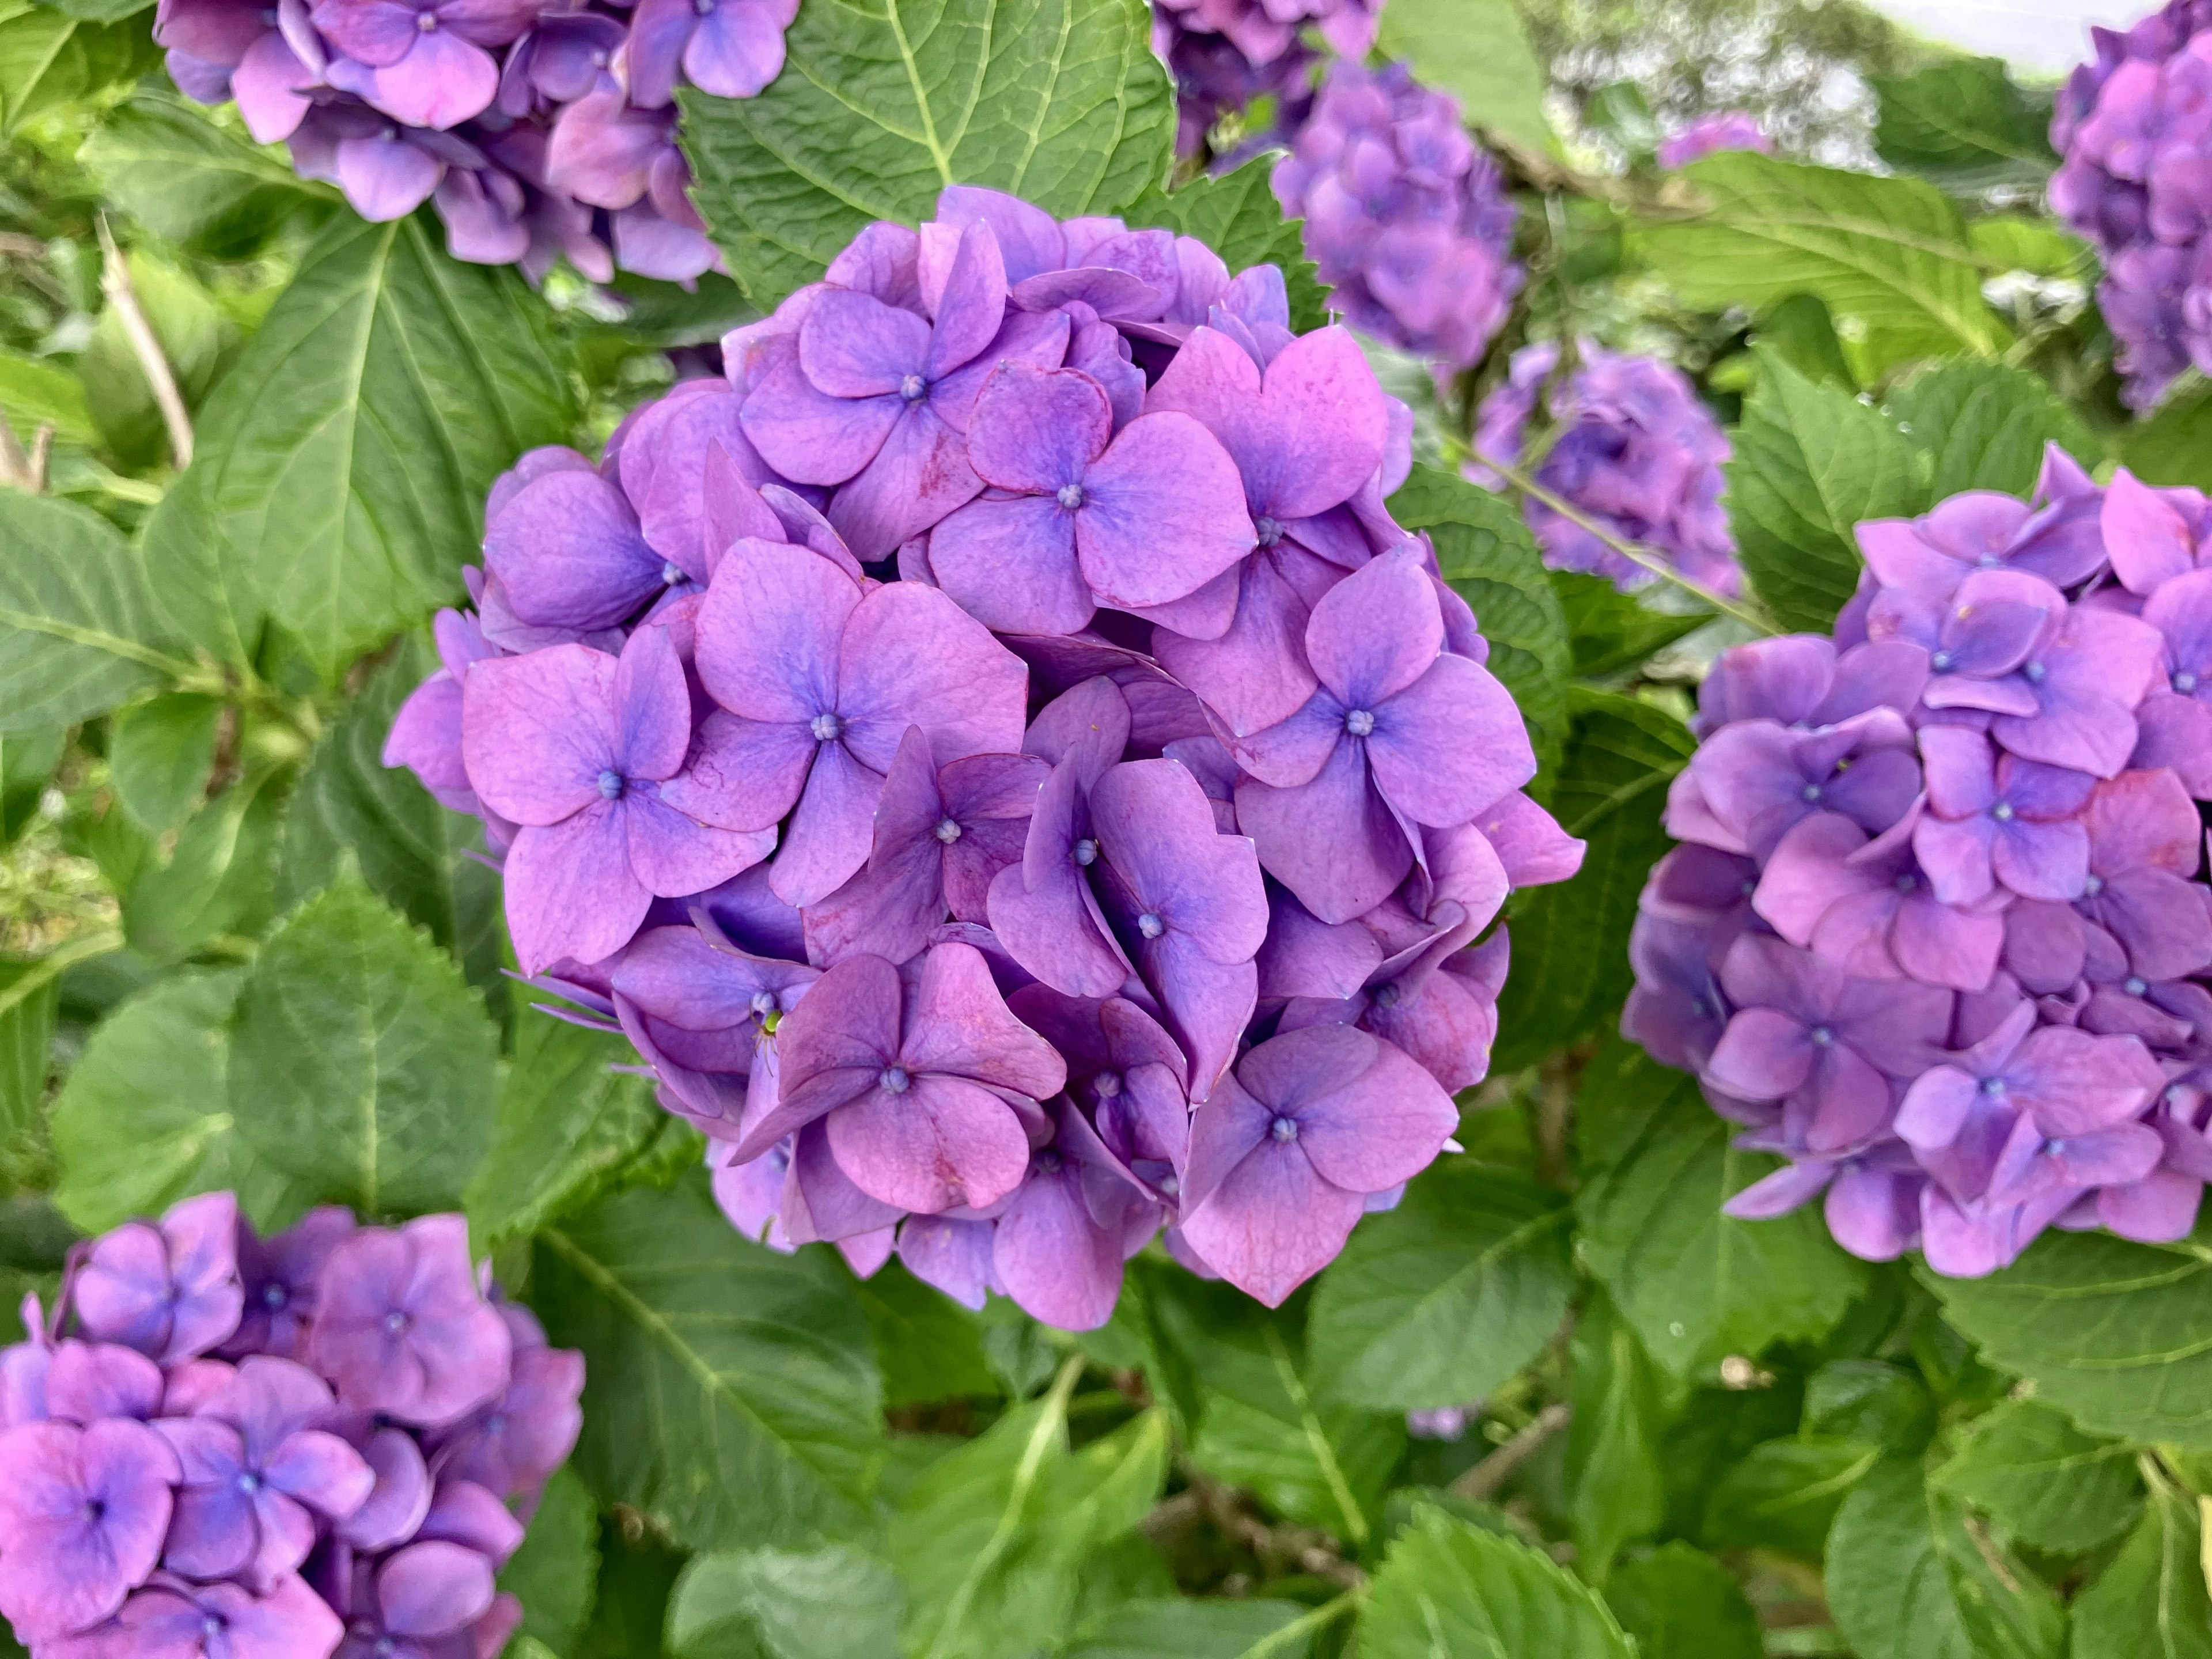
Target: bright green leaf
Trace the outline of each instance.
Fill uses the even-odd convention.
[[[1309,1317],[1308,1344],[1315,1391],[1320,1397],[1376,1411],[1431,1409],[1482,1398],[1534,1357],[1565,1318],[1576,1281],[1568,1254],[1569,1212],[1562,1200],[1516,1173],[1483,1166],[1470,1158],[1447,1157],[1412,1182],[1396,1210],[1366,1219],[1318,1283]]]
[[[0,488],[0,734],[71,724],[108,710],[185,665],[157,647],[156,614],[140,554],[105,520],[82,507]]]
[[[1647,662],[1655,653],[1711,621],[1713,613],[1706,611],[1674,611],[1656,610],[1633,594],[1622,592],[1607,579],[1577,572],[1550,571],[1549,576],[1569,632],[1574,675],[1585,679],[1603,681],[1626,675]]]
[[[1789,295],[1771,305],[1759,319],[1750,341],[1772,356],[1779,356],[1812,380],[1856,392],[1859,384],[1826,305],[1814,295],[1800,293]],[[1735,363],[1755,363],[1755,359],[1738,357]]]
[[[1468,1659],[1635,1659],[1636,1648],[1595,1594],[1530,1547],[1452,1518],[1437,1508],[1425,1507],[1396,1540],[1370,1587],[1358,1624],[1361,1659],[1438,1659],[1438,1656],[1467,1656]]]
[[[1176,116],[1169,77],[1151,51],[1149,11],[1135,0],[809,0],[785,34],[786,68],[759,97],[735,100],[684,89],[682,135],[697,179],[691,195],[742,287],[763,307],[814,279],[865,224],[878,218],[913,224],[930,216],[939,189],[956,181],[1011,191],[1060,216],[1115,212],[1166,176]]]
[[[264,773],[242,781],[201,806],[185,825],[167,862],[143,865],[122,896],[125,933],[133,949],[156,961],[184,957],[221,934],[249,937],[258,933],[273,915],[275,854],[285,781],[280,774]]]
[[[2027,371],[2001,362],[1961,360],[1940,364],[1915,374],[1888,395],[1884,409],[1912,443],[1929,457],[1931,473],[1927,498],[1939,501],[1966,490],[1994,490],[2027,496],[2042,468],[2046,443],[2055,443],[2088,466],[2101,459],[2098,444],[2081,421],[2041,380]]]
[[[1881,178],[1786,161],[1746,150],[1707,156],[1679,174],[1707,204],[1703,213],[1644,224],[1635,234],[1638,248],[1685,301],[1716,310],[1763,305],[1795,293],[1810,293],[1826,302],[1841,333],[1856,341],[1878,368],[1932,355],[1996,353],[2008,333],[1982,300],[1980,270],[1957,209],[1930,184],[1903,178]]]
[[[2039,188],[2058,161],[2050,143],[2051,95],[2028,94],[2012,81],[2002,58],[1981,58],[1947,59],[1905,76],[1875,76],[1872,79],[1880,101],[1875,146],[1883,160],[1899,171],[1915,173],[1954,192],[1975,195],[2001,186]]]
[[[2021,270],[2045,277],[2081,277],[2094,270],[2095,255],[2087,244],[2071,233],[2044,218],[1999,214],[1978,217],[1968,222],[1968,240],[1986,270],[1994,273]]]
[[[582,1349],[588,1363],[584,1429],[574,1465],[604,1504],[629,1504],[693,1549],[798,1544],[859,1531],[882,1449],[881,1383],[866,1322],[839,1267],[816,1251],[786,1257],[738,1237],[714,1206],[703,1177],[691,1176],[673,1189],[633,1188],[538,1234],[532,1279],[532,1304],[557,1344]]]
[[[554,1474],[530,1522],[522,1543],[499,1573],[499,1588],[520,1600],[525,1615],[519,1636],[542,1641],[555,1655],[570,1656],[590,1614],[599,1568],[599,1516],[587,1489],[571,1470],[564,1468]]]
[[[1510,0],[1393,0],[1381,15],[1376,47],[1385,58],[1408,63],[1421,85],[1455,95],[1467,124],[1495,131],[1534,150],[1554,150],[1558,145],[1542,106],[1549,79],[1528,37],[1520,13]]]
[[[2147,483],[2212,488],[2212,381],[2193,374],[2174,388],[2148,418],[2129,428],[2121,438],[2121,453],[2124,463]]]
[[[2093,1549],[2125,1530],[2142,1511],[2142,1490],[2131,1448],[2083,1433],[2063,1413],[2037,1400],[2007,1401],[1969,1425],[1969,1438],[1929,1477],[1931,1486],[1964,1500],[2029,1545],[2057,1554]]]
[[[259,1158],[309,1189],[315,1201],[344,1203],[369,1216],[453,1209],[491,1138],[498,1031],[453,963],[427,936],[383,903],[356,878],[341,879],[287,918],[260,950],[238,1004],[229,1073],[230,1109],[241,1141]]]
[[[1583,1310],[1571,1340],[1572,1411],[1567,1447],[1567,1470],[1573,1493],[1568,1515],[1582,1577],[1601,1588],[1621,1546],[1657,1530],[1665,1516],[1664,1480],[1659,1450],[1662,1412],[1658,1376],[1635,1333],[1600,1295]]]
[[[441,252],[440,234],[423,216],[375,225],[341,214],[305,256],[298,272],[200,412],[196,461],[156,510],[147,529],[148,562],[162,608],[195,642],[231,662],[251,659],[264,617],[277,621],[327,679],[362,652],[462,593],[459,567],[478,558],[483,498],[495,476],[525,449],[568,436],[573,413],[560,350],[545,314],[514,270],[457,263]]]
[[[1765,1650],[1758,1617],[1733,1576],[1717,1559],[1675,1540],[1614,1571],[1605,1586],[1605,1598],[1624,1629],[1638,1644],[1638,1659],[1762,1659]]]
[[[129,707],[116,715],[111,727],[107,750],[112,783],[120,802],[143,829],[156,836],[181,825],[208,780],[223,706],[218,699],[200,694],[173,693]]]
[[[1740,1221],[1721,1213],[1724,1201],[1774,1166],[1772,1159],[1732,1146],[1736,1127],[1711,1111],[1692,1078],[1659,1065],[1626,1043],[1613,1040],[1585,1072],[1577,1105],[1577,1139],[1585,1176],[1577,1200],[1583,1256],[1657,1360],[1679,1375],[1733,1353],[1754,1357],[1776,1340],[1815,1340],[1832,1328],[1865,1285],[1867,1269],[1834,1244],[1814,1207],[1769,1221]]]
[[[1785,626],[1825,633],[1856,586],[1861,562],[1853,535],[1855,525],[1868,519],[1911,515],[1926,504],[1925,461],[1893,421],[1838,386],[1814,382],[1772,353],[1761,353],[1759,384],[1746,404],[1729,463],[1726,505],[1745,572],[1768,607]]]
[[[1085,1623],[1065,1659],[1239,1659],[1307,1613],[1297,1603],[1266,1598],[1243,1600],[1182,1598],[1126,1602]],[[1308,1659],[1310,1640],[1294,1636],[1265,1647],[1266,1659]]]
[[[1304,247],[1301,221],[1285,219],[1269,184],[1274,161],[1262,156],[1225,173],[1203,175],[1169,192],[1154,185],[1122,210],[1121,216],[1132,227],[1160,227],[1197,239],[1221,256],[1233,275],[1256,264],[1273,264],[1283,272],[1288,291],[1292,330],[1305,332],[1328,321],[1327,295]]]
[[[764,1659],[897,1659],[901,1589],[888,1565],[851,1545],[836,1544],[805,1553],[767,1549],[704,1554],[692,1559],[679,1578],[669,1605],[667,1643],[676,1659],[719,1659],[749,1651],[742,1644],[750,1642]]]
[[[281,150],[258,146],[182,99],[162,92],[140,91],[108,116],[87,142],[79,159],[99,178],[104,194],[125,212],[167,240],[220,258],[239,258],[255,252],[295,214],[329,201],[322,189],[297,175]]]
[[[2120,1552],[2075,1601],[2071,1659],[2212,1659],[2212,1598],[2208,1598],[2200,1501],[2160,1480],[2151,1486],[2149,1504]]]
[[[82,21],[64,11],[21,0],[0,0],[0,138],[10,137],[26,121],[70,105],[94,100],[134,79],[160,62],[158,53],[143,26]]]
[[[81,380],[64,367],[10,349],[0,349],[0,409],[4,410],[19,441],[28,448],[40,425],[51,424],[59,442],[89,445],[97,436]]]

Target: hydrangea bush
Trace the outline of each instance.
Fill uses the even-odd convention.
[[[1895,40],[1862,64],[1875,169],[1814,164],[1801,111],[1662,121],[1505,4],[962,0],[538,3],[18,0],[0,35],[0,1296],[26,1322],[0,1358],[0,1650],[64,1659],[2186,1659],[2212,1618],[2198,1570],[2212,1482],[2207,678],[2197,598],[2212,544],[2212,385],[2188,359],[2198,12],[2106,37],[2057,111],[1997,64]]]

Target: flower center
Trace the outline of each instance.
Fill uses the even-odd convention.
[[[1815,1046],[1823,1047],[1831,1045],[1834,1040],[1832,1030],[1825,1025],[1817,1025],[1810,1029],[1809,1038]]]
[[[1157,913],[1148,911],[1139,915],[1136,922],[1138,931],[1146,939],[1157,939],[1164,931],[1164,921]]]
[[[702,17],[711,15],[714,9],[716,0],[693,0],[696,14]]]
[[[379,1638],[374,1645],[374,1651],[378,1659],[392,1659],[398,1652],[398,1646],[394,1638],[387,1636]]]
[[[1254,522],[1258,546],[1273,547],[1280,541],[1285,532],[1283,525],[1273,517],[1262,515]]]
[[[425,12],[418,14],[416,26],[419,33],[427,33],[436,31],[439,21],[434,13]]]
[[[271,1283],[264,1287],[261,1297],[265,1307],[273,1311],[281,1310],[288,1305],[289,1297],[288,1288],[280,1284]]]
[[[2008,802],[1999,801],[1991,807],[1991,817],[1999,822],[2010,822],[2014,816],[2014,810]]]
[[[1085,838],[1077,842],[1073,850],[1073,861],[1079,866],[1087,867],[1096,861],[1099,850],[1097,843],[1094,839]]]
[[[2146,994],[2148,989],[2148,981],[2137,975],[2130,975],[2123,983],[2123,990],[2130,996],[2141,997]]]
[[[97,1498],[88,1500],[82,1508],[82,1516],[88,1523],[97,1524],[103,1521],[106,1510],[105,1501]]]
[[[833,742],[842,736],[844,723],[835,713],[824,712],[815,716],[810,724],[810,730],[814,738],[822,742]]]
[[[1093,1079],[1093,1090],[1099,1097],[1109,1099],[1118,1097],[1123,1091],[1123,1080],[1118,1073],[1111,1072],[1103,1072]]]
[[[236,1478],[235,1485],[240,1492],[251,1496],[259,1492],[262,1483],[258,1474],[251,1471],[243,1471]]]
[[[1801,797],[1806,803],[1816,803],[1820,800],[1822,793],[1820,787],[1816,784],[1806,784],[1801,791]]]
[[[1071,483],[1060,487],[1056,494],[1056,500],[1062,507],[1071,512],[1084,507],[1085,497],[1081,484]]]
[[[672,586],[686,580],[686,574],[682,568],[672,561],[664,562],[662,574],[663,584]]]
[[[618,771],[609,768],[600,773],[597,780],[597,789],[603,798],[610,801],[621,799],[624,792],[624,779]]]
[[[1993,1097],[2005,1093],[2005,1085],[2002,1077],[1991,1077],[1983,1080],[1979,1086],[1982,1093]]]
[[[936,825],[933,832],[935,836],[942,844],[949,846],[959,840],[963,833],[960,823],[948,817],[944,818]]]
[[[2084,890],[2085,896],[2094,896],[2101,892],[2106,884],[2102,877],[2093,874],[2085,878]]]
[[[2186,694],[2193,692],[2198,683],[2198,677],[2192,672],[2183,671],[2175,673],[2171,679],[2172,689],[2178,693]]]
[[[763,989],[754,994],[750,1000],[750,1010],[757,1017],[764,1018],[778,1012],[778,1000],[775,993]]]
[[[1269,1133],[1274,1140],[1279,1143],[1287,1143],[1296,1140],[1298,1135],[1298,1124],[1295,1119],[1286,1115],[1278,1115],[1272,1120],[1269,1127]]]
[[[2022,665],[2021,673],[2031,684],[2042,683],[2047,676],[2047,667],[2039,660],[2031,659]]]
[[[1395,1006],[1401,1000],[1401,992],[1396,982],[1387,982],[1373,989],[1370,999],[1375,1006],[1386,1009]]]
[[[1955,659],[1953,653],[1948,650],[1939,650],[1931,654],[1930,667],[1936,672],[1948,672],[1952,666]]]
[[[1047,1176],[1052,1176],[1060,1173],[1063,1166],[1061,1157],[1055,1150],[1047,1149],[1036,1154],[1036,1165],[1038,1173]]]
[[[898,389],[900,397],[908,404],[918,402],[927,394],[927,384],[919,374],[908,374],[901,381]]]
[[[902,1095],[909,1089],[911,1079],[909,1074],[902,1066],[895,1064],[887,1066],[879,1073],[878,1085],[886,1092],[895,1095]]]
[[[396,1310],[388,1314],[382,1322],[383,1327],[389,1334],[396,1337],[404,1334],[409,1329],[410,1322],[409,1316],[405,1312]]]
[[[1899,893],[1909,893],[1914,890],[1917,885],[1916,878],[1911,873],[1905,873],[1897,876],[1893,885]]]
[[[1180,1190],[1180,1182],[1174,1175],[1169,1174],[1162,1176],[1157,1184],[1158,1190],[1164,1195],[1170,1197],[1176,1195]]]
[[[1344,727],[1347,733],[1354,737],[1364,738],[1371,734],[1375,728],[1375,716],[1371,711],[1364,709],[1352,709],[1344,715]]]
[[[204,1644],[210,1644],[220,1640],[226,1628],[224,1621],[217,1616],[211,1613],[204,1615],[201,1625]]]

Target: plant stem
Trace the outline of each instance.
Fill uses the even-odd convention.
[[[1567,1425],[1571,1413],[1565,1404],[1555,1403],[1545,1407],[1527,1425],[1456,1480],[1449,1489],[1454,1496],[1480,1500],[1490,1498],[1531,1457],[1551,1436]]]
[[[1759,612],[1684,575],[1656,550],[1620,538],[1571,503],[1541,484],[1514,464],[1500,460],[1480,450],[1470,449],[1471,458],[1479,465],[1502,477],[1523,494],[1537,501],[1597,538],[1610,550],[1646,570],[1677,586],[1719,612],[1735,618],[1762,635],[1771,636],[1784,631]]]
[[[167,430],[172,457],[179,470],[190,465],[194,447],[194,435],[190,416],[163,349],[140,304],[125,259],[102,214],[96,222],[102,256],[101,291],[115,313],[152,391]]]
[[[1350,1589],[1328,1601],[1290,1622],[1245,1650],[1238,1659],[1262,1659],[1291,1648],[1297,1641],[1328,1626],[1354,1608],[1366,1594],[1364,1585]]]

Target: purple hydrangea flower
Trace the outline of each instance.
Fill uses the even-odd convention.
[[[511,1342],[507,1326],[481,1297],[468,1255],[465,1226],[458,1216],[422,1217],[398,1230],[362,1229],[336,1248],[325,1264],[310,1346],[316,1370],[331,1380],[342,1403],[410,1424],[434,1426],[453,1421],[489,1400],[501,1389],[510,1364]]]
[[[146,1581],[160,1556],[182,1471],[166,1439],[142,1423],[112,1418],[82,1426],[59,1422],[26,1424],[0,1434],[0,1609],[21,1636],[35,1643],[84,1632],[118,1611],[130,1589]]]
[[[181,1659],[301,1659],[301,1656],[325,1656],[336,1650],[345,1631],[337,1613],[297,1575],[287,1575],[262,1594],[228,1580],[198,1584],[169,1574],[158,1572],[125,1601],[113,1620],[83,1638],[83,1659],[114,1653],[179,1656]],[[53,1650],[68,1659],[78,1659],[77,1644]]]
[[[75,1311],[87,1333],[101,1340],[124,1343],[166,1364],[193,1357],[220,1346],[235,1329],[244,1303],[237,1262],[238,1215],[235,1199],[225,1192],[185,1200],[170,1209],[160,1224],[131,1223],[96,1240],[73,1283]]]
[[[1746,150],[1771,155],[1774,146],[1756,117],[1739,110],[1700,115],[1661,142],[1656,150],[1659,167],[1670,170],[1679,168],[1709,155],[1727,150]]]

